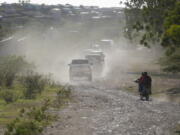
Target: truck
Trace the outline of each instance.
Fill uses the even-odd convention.
[[[94,78],[95,77],[100,77],[102,75],[104,67],[105,61],[105,56],[103,52],[101,51],[92,51],[88,53],[88,55],[87,53],[85,57],[89,62],[92,66],[92,70]]]
[[[90,63],[87,59],[73,59],[71,63],[69,65],[69,77],[71,82],[75,82],[86,81],[91,82],[92,80],[92,67]]]
[[[102,50],[105,51],[110,51],[114,46],[114,41],[110,39],[103,39],[99,41],[99,45]]]

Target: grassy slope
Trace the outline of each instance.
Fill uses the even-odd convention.
[[[46,87],[46,91],[45,89],[40,96],[39,94],[36,99],[22,99],[22,98],[17,100],[16,102],[9,104],[5,103],[1,98],[0,101],[0,126],[3,126],[10,122],[15,118],[16,118],[19,113],[19,111],[23,108],[27,108],[36,106],[40,106],[44,100],[45,99],[50,99],[51,101],[55,100],[56,96],[55,95],[59,88],[58,86],[53,86],[55,87]],[[16,85],[13,89],[18,92],[22,90],[22,88],[20,88],[20,87]]]

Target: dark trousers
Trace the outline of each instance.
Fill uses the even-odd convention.
[[[141,94],[141,98],[145,97],[147,101],[148,99],[149,101],[149,89],[147,87],[143,86],[142,89]]]

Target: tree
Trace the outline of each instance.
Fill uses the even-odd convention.
[[[165,30],[162,41],[162,45],[165,47],[172,47],[176,48],[180,47],[180,37],[179,39],[180,35],[180,2],[177,2],[175,8],[171,11],[170,11],[168,15],[165,19],[165,21],[164,26]]]
[[[164,70],[168,72],[179,72],[180,70],[180,2],[177,2],[175,8],[171,11],[169,11],[168,15],[165,19],[165,21],[164,25],[165,31],[162,37],[162,42],[161,44],[166,48],[166,52],[167,58],[166,56],[163,60],[164,67]]]
[[[172,59],[179,59],[180,55],[177,55],[177,52],[179,52],[180,42],[180,2],[177,1],[179,0],[127,0],[125,4],[126,4],[126,8],[125,13],[127,17],[126,18],[126,28],[129,31],[125,31],[127,35],[130,34],[127,37],[134,41],[135,37],[134,38],[132,34],[135,29],[137,33],[142,33],[140,34],[141,38],[140,43],[148,47],[149,47],[155,43],[161,44],[166,50],[166,58],[165,56],[163,62],[164,70],[167,71],[174,72],[179,72],[180,70],[180,64],[176,62],[178,61]],[[176,68],[174,68],[175,66],[176,64]],[[139,12],[134,12],[137,11]]]
[[[125,3],[127,8],[126,9],[126,13],[128,17],[128,19],[126,19],[129,29],[134,30],[135,28],[138,32],[140,31],[144,31],[144,34],[142,35],[142,39],[140,43],[143,44],[147,45],[147,43],[152,44],[150,43],[154,44],[154,41],[159,42],[162,34],[163,34],[164,30],[164,25],[165,17],[169,11],[173,9],[176,3],[176,0],[134,0],[127,0]],[[128,12],[132,12],[130,16]],[[138,9],[138,12],[135,12],[135,10],[137,11]]]

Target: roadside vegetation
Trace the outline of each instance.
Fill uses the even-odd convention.
[[[162,66],[162,69],[166,72],[179,73],[180,71],[180,38],[179,40],[180,34],[180,4],[179,0],[142,0],[126,0],[125,4],[126,4],[125,14],[126,16],[126,25],[125,36],[132,41],[135,42],[139,43],[149,48],[156,45],[160,45],[165,48],[166,52],[165,51],[164,57],[161,58],[159,62]]]
[[[125,37],[133,42],[144,45],[146,47],[150,48],[153,46],[159,46],[163,47],[165,51],[163,56],[159,59],[158,64],[161,64],[162,70],[166,73],[166,77],[161,75],[157,76],[153,76],[153,88],[154,92],[153,96],[155,96],[159,99],[167,99],[174,101],[180,102],[179,98],[180,94],[180,78],[175,78],[180,72],[180,1],[178,0],[127,0],[125,1],[126,9],[125,7],[126,25],[124,33]],[[132,85],[135,85],[130,83],[126,87],[128,86],[127,90],[133,91],[138,88]],[[179,124],[176,133],[179,134]],[[168,77],[169,73],[171,77]]]
[[[34,67],[32,64],[27,63],[23,57],[10,56],[12,57],[1,57],[0,60],[0,111],[0,126],[5,129],[5,135],[37,135],[42,132],[43,128],[52,122],[55,118],[49,110],[55,108],[59,108],[65,105],[70,101],[71,95],[71,89],[70,87],[57,84],[53,81],[50,76],[42,75],[33,71]]]

